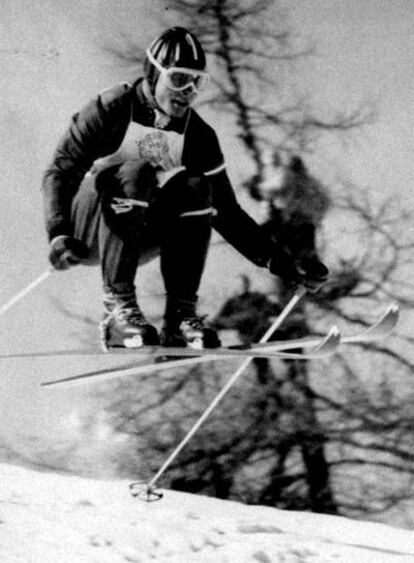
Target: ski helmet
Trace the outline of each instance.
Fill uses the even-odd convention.
[[[206,57],[203,49],[200,43],[193,33],[182,27],[173,27],[164,32],[152,42],[147,52],[158,64],[164,68],[175,67],[181,67],[194,70],[204,71],[206,67]],[[144,63],[144,73],[153,93],[160,72],[153,63],[147,53]]]

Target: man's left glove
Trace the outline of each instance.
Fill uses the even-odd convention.
[[[269,269],[271,273],[280,277],[287,286],[296,285],[303,285],[309,292],[315,292],[327,281],[329,274],[329,270],[324,264],[314,257],[304,257],[296,260],[286,251],[279,249],[270,260],[269,265]]]
[[[52,240],[50,244],[49,260],[56,270],[65,270],[80,263],[88,258],[89,254],[89,250],[85,243],[82,241],[69,236],[61,235]]]
[[[318,291],[321,286],[326,282],[329,276],[329,271],[327,267],[315,257],[303,257],[296,262],[295,265],[301,279],[300,283],[309,291],[312,293]]]

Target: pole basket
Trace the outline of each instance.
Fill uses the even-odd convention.
[[[130,484],[129,487],[132,496],[141,500],[148,502],[154,502],[163,499],[163,493],[159,490],[156,489],[144,482],[139,481]]]

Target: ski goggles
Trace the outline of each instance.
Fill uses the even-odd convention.
[[[163,78],[167,87],[172,90],[177,91],[181,91],[187,89],[191,85],[194,91],[198,93],[206,86],[209,80],[209,75],[207,72],[181,67],[173,67],[165,68],[154,58],[150,51],[145,52],[149,60],[157,69],[159,71]]]

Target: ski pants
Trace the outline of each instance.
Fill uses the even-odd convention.
[[[135,293],[135,279],[138,267],[160,255],[160,266],[169,305],[186,302],[196,304],[197,294],[205,264],[211,233],[211,222],[212,216],[210,183],[203,177],[192,177],[185,171],[179,172],[161,188],[151,188],[142,181],[126,187],[118,181],[114,169],[107,169],[95,177],[87,176],[75,196],[72,207],[72,219],[75,237],[85,242],[91,252],[87,264],[101,264],[104,291],[119,294]]]

